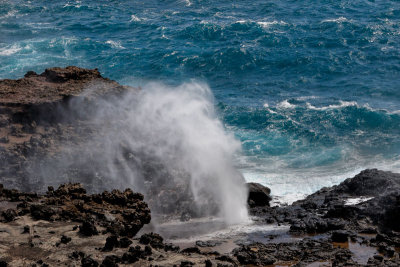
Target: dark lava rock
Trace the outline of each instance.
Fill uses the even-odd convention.
[[[125,248],[129,247],[132,243],[132,242],[129,238],[125,237],[124,237],[119,240],[119,244],[121,248]]]
[[[347,232],[343,231],[336,231],[332,233],[331,238],[333,242],[347,242],[348,240],[349,234]]]
[[[30,233],[30,226],[29,225],[25,225],[23,229],[23,233],[22,231],[23,234],[28,233]]]
[[[51,217],[57,213],[50,207],[46,205],[36,204],[30,206],[30,212],[33,218],[37,220],[41,220],[39,219],[46,220],[51,220]]]
[[[2,213],[3,219],[4,217],[5,222],[10,222],[12,221],[18,216],[16,211],[13,209],[8,209]]]
[[[98,234],[98,230],[97,229],[92,221],[84,221],[80,227],[80,229],[79,231],[82,235],[89,236],[97,235]]]
[[[64,244],[65,244],[69,243],[72,239],[71,238],[64,235],[62,235],[60,242]]]
[[[234,256],[235,256],[241,265],[250,265],[263,266],[273,264],[280,261],[289,262],[298,262],[299,266],[307,266],[308,263],[333,260],[338,252],[342,251],[343,249],[333,247],[329,241],[317,240],[306,238],[298,242],[290,243],[269,243],[265,244],[259,243],[255,243],[248,245],[243,245],[233,251]],[[351,252],[346,249],[346,253],[351,256]]]
[[[120,245],[119,240],[118,242],[118,237],[114,235],[107,237],[105,245],[103,249],[103,251],[112,251],[115,247],[119,247]]]
[[[279,224],[290,224],[290,232],[303,233],[323,233],[328,231],[341,230],[351,230],[364,233],[380,231],[387,232],[400,230],[400,224],[396,222],[400,221],[400,174],[396,174],[373,169],[363,171],[350,180],[350,178],[338,185],[330,188],[324,188],[308,196],[303,200],[298,201],[289,206],[275,207],[261,207],[253,206],[250,210],[251,214],[256,216],[263,217],[266,222],[276,222]],[[362,202],[354,205],[346,204],[346,200],[350,198],[367,198]]]
[[[234,250],[234,256],[236,257],[240,264],[245,265],[251,265],[260,266],[271,265],[275,263],[276,259],[266,251],[258,248],[259,247],[263,245],[261,244],[256,244],[252,246],[242,246],[239,248]]]
[[[136,246],[134,247],[130,247],[128,252],[123,254],[122,259],[123,262],[128,263],[132,263],[136,262],[140,259],[144,259],[152,254],[151,248],[148,246],[147,245],[143,251],[140,246]]]
[[[147,234],[143,234],[140,238],[139,242],[142,244],[146,245],[150,245],[154,248],[164,248],[163,239],[159,234],[153,233],[149,233]]]
[[[182,250],[181,249],[181,253],[186,254],[196,253],[197,254],[201,254],[200,249],[197,247],[189,247],[187,248],[186,248]]]
[[[89,256],[87,257],[82,258],[81,262],[81,266],[84,267],[98,267],[99,265],[100,264]]]
[[[346,193],[355,196],[379,196],[391,192],[399,192],[400,188],[400,174],[391,173],[391,172],[382,171],[375,169],[368,169],[361,172],[353,178],[347,179],[338,186],[335,190],[338,194],[342,193]]]
[[[196,241],[196,246],[201,247],[214,247],[221,244],[221,242],[215,241],[202,241],[198,240],[200,241]]]
[[[115,255],[109,255],[108,257],[107,255],[100,266],[101,267],[117,267],[119,262],[121,262],[121,258]]]
[[[247,185],[249,192],[248,200],[248,204],[250,207],[263,206],[269,206],[269,203],[272,199],[270,195],[271,191],[269,188],[262,185],[258,183],[247,183]]]
[[[180,267],[187,267],[194,266],[194,263],[190,261],[182,261],[180,265]]]
[[[180,250],[179,246],[177,246],[171,243],[166,243],[164,247],[164,249],[167,253],[169,251],[178,252]]]
[[[63,184],[59,186],[59,187],[54,193],[55,196],[66,196],[66,195],[70,197],[79,197],[86,194],[86,190],[83,188],[82,184],[78,183],[73,183],[75,184],[68,183],[70,184]],[[50,189],[47,193],[53,192],[54,189],[52,187],[48,188]]]

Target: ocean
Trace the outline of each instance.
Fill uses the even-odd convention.
[[[212,91],[218,116],[227,131],[240,141],[243,150],[235,156],[235,164],[247,181],[258,182],[271,187],[273,195],[281,197],[281,201],[290,202],[323,187],[336,184],[366,168],[378,168],[391,171],[400,171],[400,0],[378,1],[357,0],[351,1],[263,1],[259,0],[223,1],[177,0],[149,1],[24,1],[0,0],[0,78],[21,78],[29,69],[40,73],[47,67],[75,65],[88,68],[98,68],[102,75],[127,85],[144,87],[150,82],[158,82],[174,87],[184,83],[207,84]]]

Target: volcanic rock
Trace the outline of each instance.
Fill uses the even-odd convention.
[[[269,206],[269,203],[272,199],[270,195],[271,191],[269,188],[262,185],[258,183],[247,183],[247,185],[249,193],[248,199],[248,203],[250,207],[263,206]]]

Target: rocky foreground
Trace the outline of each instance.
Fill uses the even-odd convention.
[[[162,236],[152,232],[138,235],[139,230],[151,220],[150,211],[141,194],[128,189],[123,191],[115,190],[98,194],[87,194],[81,184],[63,184],[57,189],[50,187],[45,194],[25,193],[0,187],[0,266],[199,266],[399,266],[400,238],[399,228],[400,216],[400,175],[376,170],[367,170],[337,186],[322,189],[306,198],[289,206],[279,207],[269,207],[264,200],[270,198],[268,190],[259,185],[250,185],[251,193],[249,199],[250,209],[259,225],[276,224],[290,226],[290,231],[281,235],[291,235],[291,239],[283,241],[279,235],[272,235],[265,237],[263,242],[249,243],[237,242],[231,252],[220,253],[217,244],[223,244],[226,240],[208,242],[200,241],[182,249],[175,244],[165,242]]]

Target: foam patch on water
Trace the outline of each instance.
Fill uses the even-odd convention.
[[[109,40],[105,42],[107,43],[105,44],[109,44],[112,48],[122,49],[126,48],[122,46],[120,41]]]
[[[270,27],[275,25],[279,25],[284,26],[282,25],[287,25],[287,23],[281,20],[282,21],[273,20],[275,21],[263,21],[257,22],[257,24],[264,28],[270,28]]]
[[[141,19],[135,15],[133,13],[131,16],[130,22],[139,22],[143,19]]]
[[[328,22],[341,23],[350,21],[346,18],[341,16],[342,17],[331,19],[326,19],[321,22],[323,23],[328,23],[326,22],[330,23]]]
[[[14,44],[12,46],[4,47],[5,48],[0,48],[0,56],[9,56],[14,54],[22,50],[22,47],[18,46],[20,45]]]
[[[282,109],[293,109],[297,106],[296,105],[289,103],[287,99],[277,104],[276,107]]]
[[[338,109],[353,106],[358,106],[357,102],[353,101],[344,101],[340,100],[339,103],[340,104],[326,106],[322,107],[316,107],[307,102],[306,105],[308,109],[323,111],[331,109]]]

